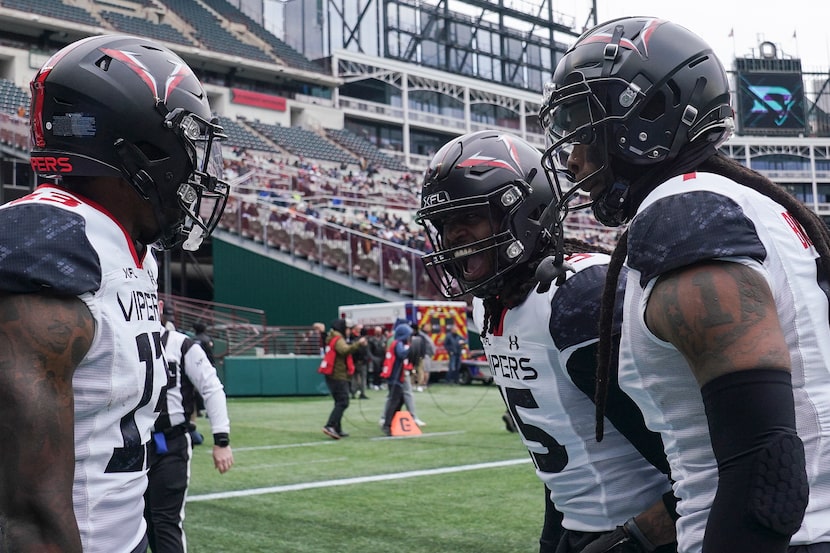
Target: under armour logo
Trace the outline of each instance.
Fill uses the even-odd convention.
[[[519,350],[518,337],[514,335],[510,335],[509,338],[509,350]]]

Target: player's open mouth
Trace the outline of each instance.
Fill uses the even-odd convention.
[[[486,261],[486,255],[476,248],[463,248],[455,252],[455,256],[462,270],[464,279],[470,281],[478,280],[484,276],[487,270]]]

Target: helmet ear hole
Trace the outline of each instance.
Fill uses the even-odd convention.
[[[144,141],[134,144],[144,155],[149,161],[154,162],[163,160],[169,157],[165,152],[153,144],[145,141]]]
[[[666,100],[664,92],[661,90],[654,95],[642,109],[640,114],[640,118],[647,121],[654,121],[666,112]]]

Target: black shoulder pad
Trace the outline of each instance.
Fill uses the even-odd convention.
[[[705,191],[696,191],[675,195],[655,201],[635,217],[630,226],[628,234],[628,266],[641,272],[640,283],[643,287],[653,278],[668,271],[702,261],[722,257],[743,256],[762,261],[766,258],[766,251],[757,234],[754,223],[745,215],[741,207],[731,199],[722,195]]]
[[[38,204],[22,204],[5,208],[0,213],[0,289],[13,293],[33,293],[47,290],[62,295],[77,295],[97,290],[101,282],[101,268],[99,256],[86,237],[85,222],[82,216],[53,206]]]
[[[564,282],[556,291],[551,301],[551,317],[549,323],[549,331],[558,349],[563,350],[569,347],[597,338],[602,296],[607,269],[607,265],[595,265],[578,272]],[[618,296],[622,296],[623,292],[619,291],[619,286],[624,286],[624,275],[619,279]],[[621,307],[621,297],[618,297],[618,303]]]

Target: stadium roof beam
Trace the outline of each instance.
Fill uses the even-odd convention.
[[[533,15],[505,6],[503,0],[500,0],[496,3],[485,0],[463,0],[463,3],[499,13],[506,16],[529,23],[535,27],[544,28],[549,28],[556,31],[564,33],[573,34],[573,29],[563,24],[556,22],[553,16],[552,4],[550,0],[544,0],[539,3],[539,15]],[[542,17],[541,12],[547,7],[548,17]]]

